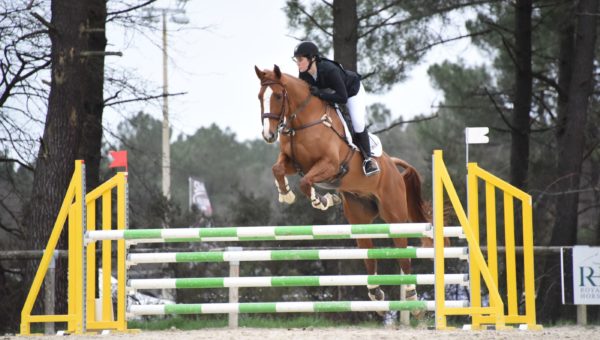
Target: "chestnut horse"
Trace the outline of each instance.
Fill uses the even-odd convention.
[[[277,160],[272,169],[279,194],[279,201],[290,204],[294,202],[295,196],[288,184],[286,176],[298,173],[301,177],[300,190],[311,200],[313,207],[324,210],[339,202],[338,196],[329,194],[322,196],[315,191],[313,185],[330,189],[335,188],[342,196],[344,215],[350,224],[370,224],[377,216],[388,223],[429,222],[421,195],[420,177],[417,170],[401,159],[391,157],[384,153],[376,159],[380,167],[380,174],[368,177],[362,173],[362,155],[345,141],[343,123],[331,105],[310,94],[309,87],[303,80],[281,72],[276,64],[273,70],[259,70],[255,65],[255,70],[261,85],[258,97],[261,103],[262,135],[266,142],[273,143],[279,138],[280,150]],[[368,286],[369,297],[373,300],[384,300],[384,292],[377,286]],[[368,274],[374,276],[377,272],[377,260],[367,259],[365,263]],[[411,274],[410,259],[399,259],[402,271],[406,274]],[[357,239],[358,248],[372,248],[374,242],[370,239]],[[416,288],[413,284],[407,286],[407,297],[417,300]],[[408,240],[402,238],[393,239],[394,246],[405,248]],[[422,237],[422,245],[432,246],[432,239]],[[405,171],[399,172],[398,166],[404,167]]]

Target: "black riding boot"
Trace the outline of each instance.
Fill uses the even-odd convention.
[[[371,157],[370,143],[368,133],[366,130],[356,134],[359,148],[364,159],[363,164],[363,171],[366,176],[372,176],[380,171],[379,167],[376,161]]]

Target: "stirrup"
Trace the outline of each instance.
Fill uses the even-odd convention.
[[[380,170],[378,165],[376,161],[369,157],[369,158],[364,159],[362,166],[363,168],[363,173],[368,177],[376,174],[381,171]],[[370,163],[373,168],[374,168],[367,172],[367,165]]]

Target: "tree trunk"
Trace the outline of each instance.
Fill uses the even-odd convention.
[[[104,55],[89,57],[85,59],[84,88],[85,93],[82,99],[84,108],[83,115],[83,127],[80,131],[82,134],[81,139],[81,143],[77,152],[77,159],[85,159],[86,169],[86,184],[89,191],[99,185],[99,169],[101,156],[102,136],[103,132],[102,127],[102,122],[104,103],[103,95],[104,75]],[[95,30],[87,33],[87,51],[92,51],[101,53],[105,51],[107,41],[105,32],[107,9],[105,0],[94,0],[88,1],[87,18],[88,20],[87,27]]]
[[[52,65],[51,72],[51,87],[48,102],[48,111],[35,169],[31,198],[24,220],[24,225],[29,249],[44,249],[48,240],[74,169],[74,161],[79,158],[85,161],[88,174],[94,174],[95,178],[87,178],[90,183],[98,183],[98,169],[101,135],[103,63],[103,56],[85,57],[80,52],[96,49],[103,51],[106,41],[104,32],[91,33],[87,30],[92,24],[103,29],[106,13],[106,4],[104,0],[83,1],[77,0],[52,0],[51,7],[53,28],[50,32]],[[57,313],[65,313],[66,300],[66,263],[57,263],[58,276],[63,280],[57,280]],[[27,270],[28,286],[37,269],[38,263],[33,263]],[[66,229],[58,245],[58,249],[66,249]]]
[[[525,191],[527,190],[529,157],[530,116],[532,96],[532,46],[531,42],[532,32],[531,20],[532,8],[532,0],[517,0],[515,8],[515,51],[515,84],[513,97],[514,103],[514,109],[512,113],[510,177],[511,184]],[[523,241],[523,234],[521,214],[515,214],[515,241],[517,246],[521,246]],[[523,264],[523,255],[517,255],[517,287],[523,287]]]
[[[527,183],[529,156],[529,149],[530,117],[532,94],[531,36],[532,32],[531,24],[532,4],[532,0],[518,0],[516,4],[515,19],[515,56],[516,60],[515,71],[514,108],[512,117],[511,142],[511,157],[510,172],[511,184],[515,185],[523,190],[527,190]]]
[[[592,90],[594,53],[596,41],[596,19],[598,8],[598,0],[581,0],[578,4],[575,13],[575,26],[574,44],[569,47],[567,43],[561,44],[561,48],[569,48],[568,51],[561,51],[562,56],[569,51],[572,53],[572,60],[569,85],[567,91],[568,99],[563,115],[559,117],[557,128],[557,145],[558,149],[557,164],[557,180],[555,189],[559,194],[556,199],[556,215],[550,245],[555,246],[564,245],[568,246],[575,245],[578,225],[578,209],[580,177],[585,139],[584,134],[590,95]],[[538,308],[540,320],[544,322],[556,322],[560,314],[561,301],[560,282],[560,266],[557,258],[549,258],[544,273],[538,296]]]
[[[357,53],[358,31],[357,3],[356,0],[333,0],[333,37],[334,59],[343,65],[347,70],[357,71]]]

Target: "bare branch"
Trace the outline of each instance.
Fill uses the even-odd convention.
[[[363,34],[359,35],[359,39],[365,36],[369,35],[374,31],[380,28],[381,27],[386,25],[388,21],[389,21],[397,15],[397,13],[392,13],[389,17],[383,20],[380,25],[375,25],[370,29],[364,32]]]
[[[326,28],[321,25],[318,20],[317,20],[310,14],[301,6],[297,6],[296,8],[302,12],[306,17],[308,17],[311,22],[323,32],[327,35],[329,36],[333,36],[333,33],[329,32]]]
[[[466,38],[475,37],[475,36],[484,35],[489,33],[492,31],[489,29],[485,30],[468,34],[458,36],[450,38],[439,40],[432,43],[426,45],[419,49],[412,51],[412,54],[416,54],[424,52],[438,45],[441,45],[450,42]]]
[[[18,226],[20,222],[20,221],[19,217],[4,203],[4,200],[0,200],[0,206],[12,219]],[[0,223],[0,228],[13,235],[19,237],[23,236],[23,233],[21,229],[15,228],[11,228],[5,225],[3,224],[5,223]],[[13,187],[14,189],[14,182],[12,182]]]
[[[413,15],[404,19],[392,22],[385,21],[381,23],[374,25],[367,25],[363,27],[371,27],[370,32],[375,30],[384,26],[400,26],[412,22],[422,20],[422,19],[451,12],[452,11],[472,6],[482,5],[484,4],[497,2],[502,0],[482,0],[466,3],[462,3],[436,9],[433,11],[417,15]],[[367,18],[374,15],[378,14],[382,11],[388,8],[401,2],[400,0],[396,3],[392,3],[387,6],[383,7],[377,11],[372,12],[360,18]],[[365,34],[360,35],[364,36]]]
[[[396,127],[397,126],[410,123],[416,123],[425,121],[433,119],[438,117],[438,113],[434,114],[435,115],[424,117],[406,121],[402,120],[398,120],[393,122],[388,126],[387,127],[371,132],[374,134],[378,134],[383,132],[388,131]]]
[[[31,12],[30,14],[34,17],[50,30],[50,31],[55,32],[56,30],[56,28],[49,22],[45,19],[39,14],[35,12]]]
[[[145,97],[129,99],[119,101],[111,102],[105,101],[104,104],[105,107],[117,105],[131,102],[144,101],[161,98],[165,95],[161,94],[159,95],[147,96]],[[179,93],[175,93],[167,94],[168,97],[172,97],[187,94],[187,92],[177,92]]]
[[[502,109],[498,104],[491,93],[489,91],[487,87],[484,87],[484,90],[490,100],[493,104],[496,110],[499,114],[501,118],[505,123],[511,130],[514,130],[514,128],[510,122],[509,122],[504,113]]]
[[[333,8],[333,4],[325,0],[321,0],[321,2],[325,4],[327,6],[331,8]]]
[[[0,158],[0,163],[16,163],[20,165],[22,167],[33,172],[34,170],[33,166],[30,165],[25,163],[20,160],[11,158]]]
[[[118,16],[118,15],[130,12],[146,6],[157,1],[158,0],[149,0],[144,3],[134,6],[131,7],[123,10],[111,12],[107,13],[107,22],[112,20],[113,19],[108,19],[109,16]]]
[[[532,76],[536,79],[537,79],[548,85],[556,90],[559,95],[564,96],[568,96],[560,87],[556,81],[556,80],[550,78],[540,72],[532,72]]]
[[[403,2],[401,1],[393,1],[382,7],[374,10],[374,11],[366,13],[365,14],[358,18],[359,22],[370,18],[377,15],[382,12],[396,5],[398,5]]]

